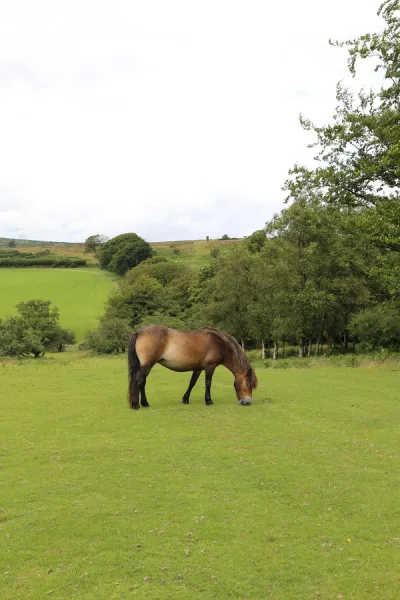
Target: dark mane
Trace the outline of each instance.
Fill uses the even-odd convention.
[[[245,352],[234,337],[227,333],[212,327],[204,327],[201,329],[210,331],[217,335],[221,340],[227,344],[231,351],[235,366],[238,370],[247,374],[247,383],[252,389],[256,388],[258,383],[257,378],[252,368],[249,360]]]

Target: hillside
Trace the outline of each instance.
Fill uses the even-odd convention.
[[[12,268],[0,270],[0,318],[16,315],[15,305],[22,301],[33,299],[51,300],[54,305],[60,310],[60,321],[61,325],[75,332],[79,341],[83,340],[85,330],[96,327],[98,317],[103,313],[104,303],[113,287],[115,279],[109,273],[95,269]]]
[[[189,240],[158,242],[151,242],[151,245],[158,255],[189,265],[196,269],[200,269],[211,261],[211,251],[216,249],[222,254],[227,251],[231,244],[244,241],[240,239],[238,240]],[[54,254],[58,254],[64,256],[85,258],[89,265],[96,266],[96,261],[93,256],[84,253],[84,243],[72,243],[50,242],[30,240],[14,240],[16,244],[16,248],[28,249],[32,252],[39,252],[48,249]],[[11,240],[10,238],[0,238],[0,248],[6,248]]]

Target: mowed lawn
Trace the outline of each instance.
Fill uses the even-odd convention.
[[[83,269],[12,268],[8,269],[0,269],[0,317],[16,315],[15,305],[22,301],[33,299],[51,300],[54,305],[60,310],[60,323],[76,333],[78,341],[82,339],[86,330],[97,326],[97,317],[104,312],[104,303],[115,283],[113,277],[108,273],[95,269]]]
[[[195,389],[190,406],[179,402],[189,378],[156,366],[148,381],[149,410],[129,411],[126,400],[126,367],[124,358],[84,358],[68,353],[61,357],[0,365],[2,414],[0,425],[2,476],[0,490],[1,517],[0,598],[4,599],[175,599],[353,599],[398,599],[400,587],[399,419],[400,415],[399,370],[334,368],[279,370],[258,369],[260,387],[250,408],[237,406],[230,373],[221,368],[216,373],[213,388],[214,406],[204,407],[202,385]]]

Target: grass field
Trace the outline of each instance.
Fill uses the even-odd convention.
[[[217,248],[222,255],[226,252],[233,243],[243,242],[243,240],[188,240],[184,241],[152,242],[151,245],[158,255],[192,267],[196,269],[200,269],[210,263],[211,259],[210,250]],[[89,265],[96,266],[96,261],[94,255],[84,253],[84,244],[52,243],[19,240],[18,245],[23,251],[38,252],[48,249],[54,254],[66,257],[76,257],[86,259]],[[6,247],[7,238],[0,238],[0,247]],[[174,255],[174,248],[180,252]]]
[[[0,433],[2,452],[0,547],[0,597],[4,600],[57,598],[87,600],[138,598],[143,599],[277,599],[281,600],[398,599],[400,586],[399,555],[399,370],[335,368],[279,370],[258,369],[260,387],[251,408],[237,406],[230,373],[218,368],[213,385],[214,407],[204,407],[202,385],[195,389],[189,407],[179,403],[189,377],[156,367],[149,378],[148,393],[151,408],[133,412],[127,407],[125,357],[83,358],[69,352],[63,356],[0,365],[2,398]]]
[[[60,322],[64,327],[69,328],[77,334],[77,339],[81,340],[86,330],[97,325],[97,317],[104,312],[104,303],[114,285],[114,279],[109,273],[95,269],[77,269],[12,268],[0,270],[0,316],[4,317],[16,314],[15,306],[18,302],[33,299],[39,299],[50,300],[60,311]]]
[[[242,240],[212,240],[208,241],[202,240],[194,241],[160,242],[151,243],[152,247],[156,250],[157,254],[194,268],[199,269],[207,265],[212,261],[210,251],[217,248],[221,256],[228,251],[232,244],[242,242]],[[174,256],[174,248],[180,252]]]

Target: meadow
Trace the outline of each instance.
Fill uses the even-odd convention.
[[[217,249],[220,254],[224,254],[233,243],[242,242],[243,240],[191,240],[159,242],[151,242],[152,247],[158,256],[162,256],[168,259],[172,259],[177,262],[198,269],[203,267],[210,263],[211,259],[211,251]],[[40,252],[44,250],[49,250],[53,254],[63,257],[74,257],[86,259],[89,265],[96,266],[97,262],[93,254],[84,254],[84,243],[57,243],[22,240],[18,240],[18,249],[31,252]],[[6,243],[10,241],[5,238],[0,238],[0,248],[6,248]]]
[[[16,314],[15,305],[22,301],[37,299],[50,300],[60,311],[60,324],[65,327],[71,329],[77,336],[78,341],[83,339],[85,331],[97,326],[97,317],[103,313],[105,300],[115,284],[115,277],[109,273],[98,269],[80,269],[11,268],[0,270],[0,314],[2,318]]]
[[[260,386],[250,409],[236,405],[231,374],[219,367],[213,381],[213,407],[204,407],[203,383],[194,389],[190,406],[180,402],[189,374],[177,374],[157,366],[148,379],[149,408],[130,412],[126,400],[126,357],[91,357],[69,352],[41,360],[11,361],[0,364],[2,416],[0,423],[2,458],[0,546],[0,597],[4,600],[55,598],[89,600],[136,598],[145,599],[278,599],[282,600],[397,599],[399,590],[399,420],[398,370],[372,368],[258,369]]]

